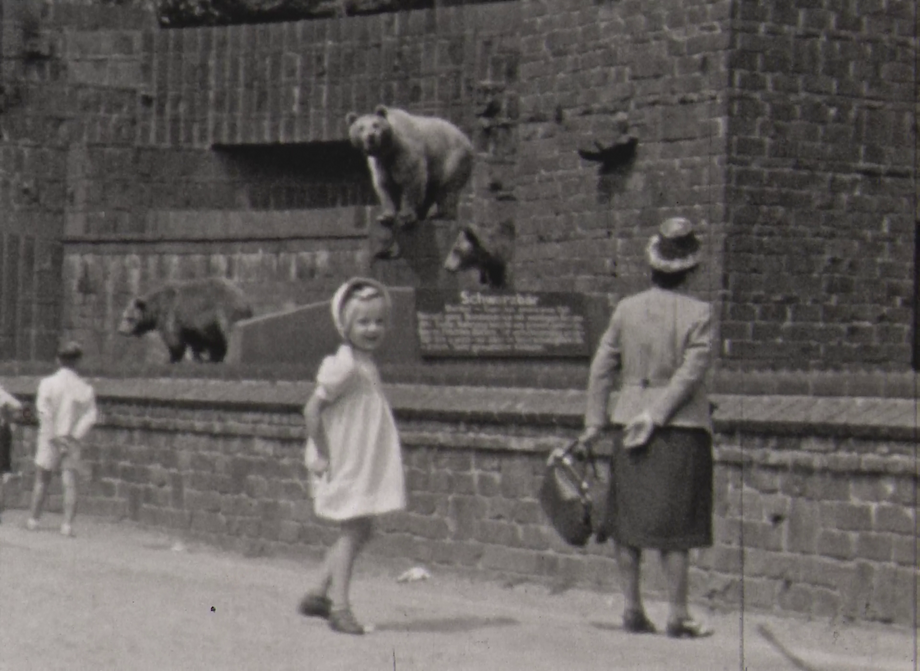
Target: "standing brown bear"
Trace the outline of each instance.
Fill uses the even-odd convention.
[[[360,116],[353,112],[346,115],[351,143],[366,156],[374,187],[383,210],[377,221],[387,227],[407,228],[426,218],[432,206],[437,205],[437,218],[456,219],[460,193],[471,177],[474,152],[472,143],[461,130],[446,120],[435,117],[414,115],[403,110],[379,105],[373,113]],[[394,258],[400,254],[395,244],[376,253],[379,258]]]
[[[124,310],[117,333],[128,336],[140,336],[154,330],[159,332],[170,353],[170,361],[174,363],[183,360],[187,347],[191,349],[194,359],[202,362],[202,354],[206,352],[210,362],[222,362],[226,355],[230,331],[235,322],[252,316],[253,312],[244,294],[234,283],[222,278],[213,277],[204,279],[169,283],[141,297],[132,298]]]

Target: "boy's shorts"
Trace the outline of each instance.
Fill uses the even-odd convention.
[[[49,441],[44,445],[39,446],[35,459],[36,466],[45,470],[52,471],[58,469],[62,471],[75,471],[80,469],[80,445],[78,441],[65,438],[57,438]]]

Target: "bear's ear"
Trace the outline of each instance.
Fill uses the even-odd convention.
[[[478,237],[471,227],[466,225],[461,228],[461,233],[466,239],[474,248],[481,248],[482,246],[480,241]]]
[[[349,127],[360,117],[354,112],[350,112],[346,114],[345,120]]]
[[[388,110],[387,106],[382,105],[378,105],[375,109],[375,114],[385,119],[387,118]]]

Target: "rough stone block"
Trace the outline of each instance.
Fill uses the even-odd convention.
[[[813,502],[795,498],[791,502],[786,535],[786,548],[791,552],[810,554],[816,552],[816,540],[820,527],[818,506]]]
[[[914,516],[908,508],[892,505],[879,505],[875,511],[875,529],[880,532],[891,532],[901,534],[916,534],[916,526]]]
[[[439,518],[419,516],[411,514],[407,516],[407,531],[411,534],[425,539],[442,540],[446,540],[449,535],[449,531],[447,523],[444,519]]]
[[[537,573],[538,562],[537,554],[531,551],[491,545],[483,548],[482,558],[480,563],[483,568],[527,575]]]
[[[480,520],[478,526],[478,534],[476,540],[490,544],[508,547],[515,547],[519,545],[518,534],[518,527],[510,523],[488,520]]]
[[[816,551],[822,555],[840,559],[851,559],[855,557],[855,551],[854,534],[826,529],[822,529],[818,534],[816,545]]]
[[[452,538],[460,540],[467,540],[476,537],[479,521],[485,514],[486,504],[483,500],[476,497],[451,497],[450,506],[450,520],[452,524]]]
[[[872,519],[873,513],[872,506],[864,504],[840,503],[834,503],[830,509],[832,513],[829,520],[834,527],[841,530],[852,531],[867,531],[872,529]],[[825,520],[824,512],[824,508],[822,508],[822,520]]]
[[[892,537],[892,549],[891,560],[900,565],[911,567],[916,567],[920,556],[920,537],[898,536]]]
[[[476,474],[476,486],[477,494],[486,497],[491,497],[499,495],[501,491],[500,482],[500,477],[497,473],[485,472],[480,472]]]
[[[520,457],[513,457],[502,462],[501,475],[501,488],[502,496],[509,498],[517,498],[531,496],[536,491],[531,464],[528,458]]]

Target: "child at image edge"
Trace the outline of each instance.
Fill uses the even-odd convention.
[[[391,409],[382,391],[380,378],[372,357],[385,336],[391,304],[389,293],[383,285],[371,279],[353,278],[337,289],[331,303],[332,318],[343,342],[335,354],[324,359],[318,372],[316,389],[304,408],[308,440],[305,461],[310,474],[316,516],[339,523],[340,535],[325,556],[318,583],[301,601],[299,609],[303,615],[326,618],[334,631],[351,634],[364,634],[366,629],[355,618],[349,605],[349,586],[356,557],[372,535],[374,516],[406,508],[406,498],[400,444]]]
[[[4,508],[4,486],[12,475],[12,448],[13,436],[11,422],[20,415],[23,409],[21,402],[0,386],[0,514]]]

